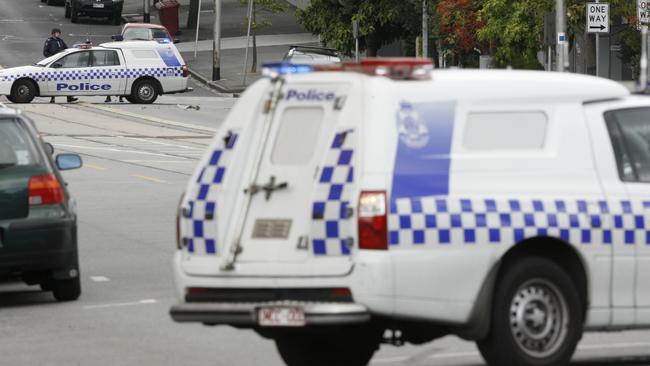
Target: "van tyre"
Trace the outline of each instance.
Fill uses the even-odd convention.
[[[153,80],[145,79],[136,82],[133,87],[131,96],[136,104],[151,104],[157,99],[158,95],[158,86]]]
[[[35,83],[31,80],[27,79],[18,80],[13,84],[10,95],[11,101],[15,103],[30,103],[35,97],[37,92],[37,88]]]
[[[381,332],[350,332],[345,329],[338,332],[330,332],[322,334],[310,334],[283,336],[275,340],[278,351],[287,366],[363,366],[368,364],[375,352],[379,347]]]
[[[68,20],[71,16],[72,11],[71,10],[70,4],[66,2],[64,6],[65,10],[65,18],[68,18]]]
[[[80,279],[78,275],[76,278],[63,280],[52,280],[50,285],[54,296],[56,300],[61,301],[73,301],[79,298],[81,292],[81,288]]]
[[[492,310],[492,322],[490,332],[487,338],[477,343],[479,350],[489,365],[494,366],[506,365],[519,366],[560,366],[568,364],[582,335],[583,311],[576,287],[569,275],[560,266],[549,260],[537,257],[524,258],[505,269],[497,285]]]
[[[125,99],[129,102],[134,104],[136,103],[135,99],[132,96],[128,95],[130,96],[125,96],[124,99]]]

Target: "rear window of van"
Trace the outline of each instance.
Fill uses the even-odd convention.
[[[535,150],[543,148],[546,140],[548,124],[547,115],[541,111],[519,111],[515,112],[471,112],[468,116],[463,138],[463,146],[469,150]]]

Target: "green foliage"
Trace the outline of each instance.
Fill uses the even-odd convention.
[[[285,12],[289,9],[289,5],[285,1],[279,0],[254,0],[254,10],[253,19],[250,26],[254,29],[258,29],[272,25],[271,21],[267,19],[260,19],[259,15],[264,13],[269,14],[275,14]],[[240,0],[240,4],[243,5],[248,6],[248,0]],[[246,27],[248,24],[248,13],[245,19]]]
[[[421,9],[417,6],[421,1],[389,0],[313,0],[308,8],[297,12],[298,19],[312,34],[319,34],[324,43],[350,56],[354,48],[354,42],[351,25],[353,19],[359,20],[360,46],[361,50],[367,50],[370,55],[375,54],[380,47],[398,40],[414,40],[420,30]]]

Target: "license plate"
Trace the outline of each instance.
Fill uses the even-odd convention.
[[[104,8],[104,4],[102,3],[94,3],[93,6],[93,8]]]
[[[291,226],[292,220],[284,219],[257,219],[254,225],[252,238],[257,239],[287,239],[289,235]]]
[[[305,326],[305,318],[303,309],[298,307],[268,307],[258,309],[258,323],[260,326],[271,327],[300,327]]]

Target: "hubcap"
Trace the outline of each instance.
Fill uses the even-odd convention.
[[[152,97],[154,93],[154,90],[152,86],[150,85],[143,85],[142,87],[141,85],[139,92],[141,99],[146,100],[150,100]]]
[[[29,88],[27,87],[28,86],[22,85],[18,87],[17,91],[18,95],[23,96],[24,96],[29,94]]]
[[[521,350],[531,357],[544,358],[554,353],[565,341],[568,331],[568,308],[563,295],[555,285],[543,279],[533,279],[523,284],[516,292],[510,307],[510,325],[513,336]]]

